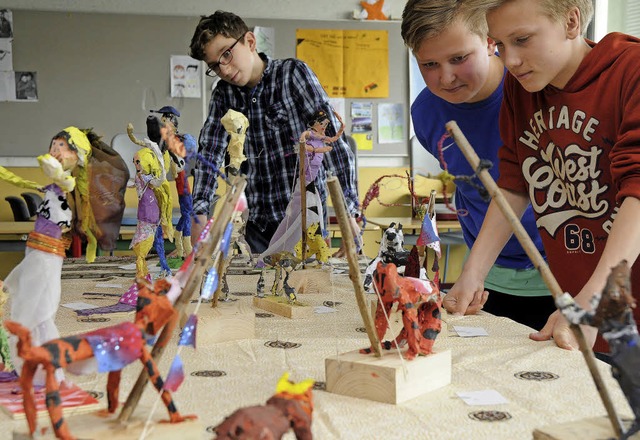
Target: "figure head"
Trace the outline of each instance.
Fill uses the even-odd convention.
[[[67,171],[74,169],[77,165],[84,167],[91,153],[91,145],[85,133],[75,127],[68,127],[55,135],[52,139],[49,149],[49,154],[58,160],[62,165],[64,170]]]
[[[218,76],[224,81],[239,87],[249,86],[254,87],[259,81],[265,66],[257,52],[257,42],[255,36],[240,17],[230,12],[218,11],[209,16],[203,16],[197,26],[190,44],[190,56],[196,59],[204,61],[208,66],[206,74],[213,77]]]
[[[324,134],[328,126],[330,126],[331,122],[327,113],[323,110],[319,110],[313,113],[307,123],[307,127],[320,134]]]
[[[503,66],[495,55],[495,45],[487,36],[487,26],[485,17],[468,6],[468,0],[409,0],[403,11],[401,33],[405,43],[413,52],[426,85],[435,95],[451,103],[475,102],[488,98],[500,84],[503,74]]]
[[[558,88],[563,88],[576,71],[589,48],[583,37],[593,16],[592,0],[470,0],[470,4],[482,14],[486,13],[489,35],[495,42],[505,65],[527,91],[534,92],[541,90],[549,84]]]
[[[25,83],[33,80],[33,74],[30,72],[22,72],[20,76],[20,81]]]

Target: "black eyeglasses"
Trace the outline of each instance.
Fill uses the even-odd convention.
[[[243,39],[247,32],[245,32],[226,50],[221,54],[219,58],[217,63],[211,64],[206,71],[205,74],[210,77],[217,77],[220,71],[220,66],[228,65],[232,61],[233,57],[232,49]]]

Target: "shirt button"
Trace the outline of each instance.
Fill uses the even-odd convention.
[[[255,103],[257,102],[257,99],[256,98],[252,98],[252,102]]]

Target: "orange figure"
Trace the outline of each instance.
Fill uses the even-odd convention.
[[[372,4],[366,1],[361,1],[360,3],[363,8],[367,11],[367,15],[366,20],[387,20],[388,18],[382,11],[384,4],[384,0],[379,0]]]
[[[96,357],[99,372],[109,372],[107,386],[108,412],[113,413],[117,410],[119,389],[122,368],[137,359],[141,361],[149,374],[150,380],[159,392],[170,416],[169,422],[177,423],[196,416],[183,416],[177,411],[170,392],[163,388],[164,382],[153,359],[145,346],[146,335],[156,335],[166,324],[171,329],[175,327],[177,314],[166,295],[172,285],[164,279],[159,279],[153,287],[143,281],[139,281],[137,307],[134,323],[128,322],[82,334],[55,339],[38,346],[31,346],[31,333],[27,328],[14,321],[5,321],[5,327],[19,338],[18,353],[24,360],[20,381],[23,392],[23,404],[31,435],[35,432],[37,415],[33,390],[33,376],[38,366],[42,365],[46,373],[46,404],[56,437],[63,439],[73,439],[63,415],[59,391],[59,385],[54,376],[56,368],[66,367],[70,363]],[[165,346],[168,340],[159,340],[157,344]]]
[[[312,392],[314,381],[310,379],[296,384],[292,383],[288,380],[289,374],[285,373],[280,379],[275,394],[262,406],[255,406],[239,409],[229,416],[214,429],[218,440],[228,440],[279,439],[292,428],[297,440],[312,440],[311,428],[313,407]]]
[[[379,296],[375,319],[375,325],[378,338],[382,340],[389,326],[388,318],[394,304],[398,302],[398,311],[402,311],[403,328],[394,341],[383,343],[384,348],[401,347],[408,343],[408,349],[404,355],[407,360],[413,360],[417,354],[426,355],[431,353],[435,339],[441,330],[441,299],[438,288],[432,282],[409,277],[401,277],[393,263],[386,264],[380,261],[373,276],[374,284]],[[359,351],[364,354],[372,352],[370,347]]]

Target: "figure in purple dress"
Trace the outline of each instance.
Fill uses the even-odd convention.
[[[330,122],[328,114],[322,110],[318,110],[307,124],[308,129],[301,134],[299,142],[305,144],[306,152],[305,174],[306,186],[306,228],[315,223],[319,224],[324,236],[325,232],[324,214],[321,200],[315,185],[315,180],[322,165],[324,154],[332,150],[331,144],[339,139],[344,130],[344,124],[339,114],[333,111],[340,124],[339,128],[335,136],[331,137],[327,136],[325,132]],[[284,251],[293,252],[296,245],[300,239],[301,223],[302,222],[300,188],[299,183],[295,183],[295,190],[286,210],[285,216],[273,236],[268,247],[259,257],[259,265],[263,262],[263,258],[269,255]]]

